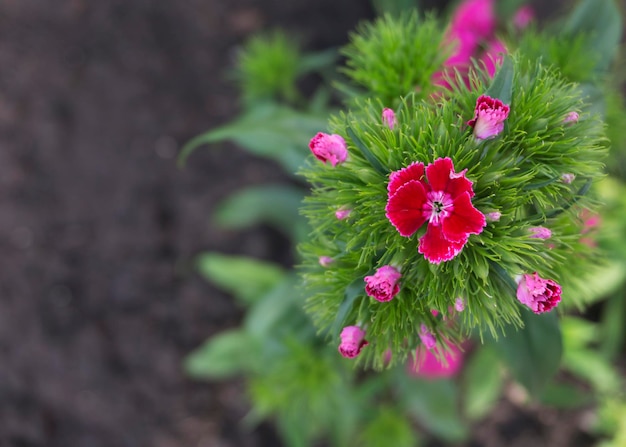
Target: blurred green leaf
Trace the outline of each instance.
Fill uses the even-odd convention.
[[[309,153],[308,144],[311,138],[319,131],[324,131],[327,127],[327,118],[305,113],[299,112],[291,108],[270,103],[264,103],[256,106],[235,121],[218,128],[209,131],[190,140],[182,149],[178,159],[179,165],[184,165],[188,156],[201,145],[229,140],[233,141],[254,155],[268,158],[277,161],[290,173],[295,173],[303,163],[305,158]]]
[[[397,397],[404,409],[414,416],[431,432],[438,437],[450,442],[458,442],[464,439],[468,433],[468,429],[460,417],[458,409],[458,390],[455,383],[449,380],[430,380],[415,378],[409,378],[404,371],[400,370],[395,380]]]
[[[291,334],[295,335],[297,328],[304,329],[311,326],[310,330],[313,332],[312,326],[308,324],[300,307],[300,291],[296,288],[297,280],[295,275],[291,274],[261,296],[254,305],[248,312],[245,318],[244,325],[248,332],[260,338],[267,337],[270,330],[283,318],[288,316],[290,320],[290,324],[286,328],[290,330]]]
[[[568,18],[563,29],[566,34],[573,35],[584,32],[587,36],[587,41],[590,46],[598,56],[596,63],[596,71],[606,71],[610,66],[616,54],[621,37],[622,31],[622,21],[620,12],[613,0],[582,0]]]
[[[361,441],[357,445],[365,447],[414,447],[418,444],[418,439],[410,423],[406,418],[405,414],[392,407],[386,406],[378,407],[375,418],[366,422],[364,429],[361,433]]]
[[[274,264],[243,256],[232,256],[211,252],[197,256],[197,265],[199,272],[209,281],[229,292],[242,303],[248,305],[256,301],[285,278],[286,274],[285,270]]]
[[[268,224],[280,230],[286,235],[296,239],[304,234],[306,222],[298,211],[304,196],[304,190],[296,187],[273,185],[255,186],[239,190],[220,203],[213,216],[217,224],[224,228],[233,229],[239,229],[246,228],[263,223]]]
[[[624,344],[626,340],[626,330],[625,326],[626,318],[626,293],[622,290],[616,293],[605,302],[602,314],[601,326],[600,327],[602,344],[601,351],[605,358],[612,360],[616,359],[623,350]]]
[[[501,337],[496,341],[491,341],[490,345],[494,347],[503,361],[508,365],[515,379],[523,385],[531,395],[538,396],[543,388],[552,378],[557,371],[560,365],[563,349],[562,337],[556,312],[538,315],[524,309],[521,313],[521,318],[524,324],[523,328],[516,331],[509,330],[505,337]]]
[[[184,371],[192,377],[199,378],[222,379],[238,373],[246,371],[254,367],[256,361],[258,361],[259,341],[243,330],[229,330],[221,333],[209,339],[200,347],[187,356],[184,363]]]
[[[302,56],[300,58],[298,66],[298,74],[300,75],[312,72],[319,71],[333,67],[338,58],[338,52],[334,49],[329,49],[327,50],[313,53],[309,53]]]
[[[465,413],[468,418],[475,420],[482,418],[491,410],[499,398],[503,385],[503,380],[500,363],[496,352],[491,348],[487,346],[482,346],[471,356],[464,370],[463,375]]]
[[[501,66],[498,70],[491,84],[485,93],[488,96],[500,99],[504,104],[511,105],[514,70],[513,62],[509,56],[505,56]]]
[[[551,382],[545,388],[540,397],[540,401],[542,404],[557,408],[566,409],[579,408],[583,406],[591,404],[593,400],[593,394],[589,392],[584,392],[577,388],[571,385]]]
[[[377,16],[382,16],[386,14],[396,17],[411,11],[419,7],[419,0],[372,0],[371,2],[374,8],[375,12]]]
[[[345,320],[353,305],[357,297],[363,295],[364,291],[364,285],[363,278],[356,278],[346,289],[343,302],[341,304],[338,311],[333,325],[330,332],[335,339],[338,337],[344,325]]]

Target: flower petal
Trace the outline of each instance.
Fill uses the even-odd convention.
[[[438,264],[441,262],[450,260],[460,253],[460,252],[467,241],[467,237],[460,241],[451,241],[446,239],[443,235],[441,227],[429,224],[426,232],[419,241],[418,252],[424,255],[427,260],[434,264]]]
[[[451,213],[447,218],[443,219],[442,226],[442,231],[445,238],[450,241],[458,242],[463,240],[467,240],[469,234],[480,234],[486,224],[486,219],[483,213],[476,209],[472,204],[468,193],[463,193],[455,198],[453,202],[453,209]]]
[[[388,185],[388,196],[391,197],[402,186],[411,180],[415,180],[423,183],[424,173],[424,164],[420,162],[415,162],[410,165],[400,170],[391,173]]]
[[[445,191],[450,180],[450,174],[455,172],[451,158],[446,157],[437,159],[426,167],[426,176],[430,186],[433,191]]]
[[[402,236],[406,237],[410,236],[418,230],[426,220],[425,214],[423,208],[426,202],[426,193],[422,183],[416,180],[411,180],[402,186],[390,197],[386,206],[386,216]]]

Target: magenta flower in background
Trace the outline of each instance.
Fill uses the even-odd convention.
[[[507,50],[505,46],[501,41],[497,39],[493,39],[487,43],[487,47],[480,57],[479,62],[484,66],[487,71],[489,76],[492,78],[495,76],[497,66],[501,64],[504,58],[504,55],[507,54]]]
[[[384,123],[392,130],[393,130],[397,123],[397,121],[395,113],[392,109],[388,108],[384,108],[382,112],[382,118]]]
[[[426,325],[422,323],[418,334],[423,345],[428,349],[433,349],[436,345],[437,341],[435,335],[430,331]]]
[[[385,266],[378,268],[375,274],[364,278],[365,284],[366,282],[365,290],[368,296],[372,297],[380,302],[387,302],[394,298],[400,290],[399,281],[402,275],[398,270],[391,266],[385,264]]]
[[[510,110],[509,106],[502,103],[499,99],[490,97],[486,95],[481,95],[476,102],[474,118],[466,123],[470,126],[474,128],[474,135],[476,139],[481,140],[492,138],[496,136],[502,132],[504,128],[504,122],[508,117]]]
[[[452,35],[463,36],[472,35],[480,39],[488,39],[494,34],[496,25],[496,17],[494,5],[494,0],[464,0],[458,6],[455,11],[451,20],[451,26],[450,31]]]
[[[550,229],[549,229],[545,227],[539,226],[537,227],[533,227],[529,228],[530,236],[528,237],[533,238],[541,239],[545,240],[551,238],[552,234]]]
[[[450,349],[444,351],[443,355],[444,359],[440,361],[435,353],[429,350],[418,350],[417,355],[417,360],[411,360],[408,364],[408,371],[410,375],[431,379],[449,378],[455,376],[462,368],[464,359],[462,351],[457,347],[453,345],[448,345]]]
[[[334,134],[327,134],[320,132],[310,140],[309,147],[312,152],[317,159],[325,163],[329,161],[334,168],[338,164],[346,161],[348,154],[347,147],[344,139],[340,135]]]
[[[340,335],[341,341],[338,349],[342,356],[348,358],[354,358],[359,355],[364,346],[368,345],[368,343],[365,339],[365,332],[359,326],[348,326],[344,327]]]
[[[350,215],[352,211],[351,209],[347,208],[339,208],[335,213],[336,218],[339,220],[343,220],[347,219]]]
[[[533,8],[529,5],[523,5],[516,11],[513,17],[513,24],[518,30],[522,30],[526,28],[531,22],[535,20],[535,12]]]
[[[530,308],[534,313],[539,314],[549,311],[558,305],[561,299],[561,286],[551,279],[543,279],[535,272],[532,274],[524,274],[519,282],[517,292],[517,297],[520,302]]]
[[[386,207],[386,216],[402,236],[408,237],[414,234],[424,223],[428,222],[426,232],[419,240],[418,250],[429,262],[437,264],[451,259],[458,255],[468,240],[470,234],[480,234],[486,224],[485,216],[471,204],[471,199],[474,195],[472,182],[465,177],[465,170],[455,174],[451,158],[439,158],[425,168],[423,163],[417,162],[391,174],[388,186],[388,201]]]

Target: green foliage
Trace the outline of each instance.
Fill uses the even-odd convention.
[[[262,296],[284,279],[286,273],[280,266],[242,256],[229,256],[214,252],[201,254],[197,260],[198,270],[205,278],[232,294],[242,303],[248,305],[253,303],[257,297]]]
[[[406,415],[394,407],[383,406],[376,409],[376,416],[369,422],[360,436],[361,440],[359,444],[364,447],[385,447],[389,446],[400,447],[414,447],[418,444],[418,440],[409,420],[407,420]]]
[[[428,97],[435,89],[432,83],[432,75],[441,68],[443,62],[450,51],[442,47],[442,29],[434,18],[430,17],[421,20],[416,13],[407,13],[395,19],[388,15],[372,23],[366,23],[357,28],[357,32],[351,34],[351,43],[341,51],[347,58],[346,66],[343,71],[356,85],[365,89],[366,96],[377,98],[388,107],[395,107],[400,103],[400,99],[414,92],[419,97]]]
[[[283,100],[287,102],[294,102],[297,98],[296,81],[301,54],[295,40],[281,31],[275,31],[269,34],[253,36],[244,46],[238,54],[238,62],[235,74],[245,104],[252,104],[273,99]]]
[[[303,159],[308,152],[308,143],[312,135],[326,127],[326,120],[317,115],[297,111],[289,107],[268,103],[256,106],[233,122],[195,137],[184,146],[179,156],[179,164],[183,165],[188,157],[197,147],[206,144],[230,140],[245,148],[252,154],[272,159],[280,163],[287,172],[294,172],[301,166]]]
[[[504,383],[503,378],[503,373],[500,364],[499,358],[496,351],[488,346],[485,346],[478,349],[471,357],[467,365],[464,369],[463,380],[464,412],[467,417],[472,420],[477,420],[487,415],[492,410],[500,395]]]
[[[352,110],[331,118],[331,130],[347,140],[350,155],[347,163],[334,168],[316,162],[310,163],[302,172],[312,186],[312,195],[305,199],[304,211],[313,229],[310,241],[301,245],[306,267],[304,278],[310,292],[307,308],[320,330],[361,322],[366,325],[370,344],[359,359],[381,368],[385,351],[391,347],[396,361],[403,361],[419,342],[417,330],[422,323],[445,338],[458,338],[459,330],[430,315],[434,308],[446,317],[457,296],[466,298],[466,310],[459,317],[460,333],[467,333],[474,327],[496,334],[508,324],[522,325],[513,279],[517,274],[534,272],[562,283],[566,300],[576,303],[580,284],[576,279],[584,276],[592,260],[589,247],[580,242],[581,222],[577,215],[591,203],[585,195],[589,182],[601,176],[602,160],[606,153],[602,124],[596,117],[586,116],[574,126],[564,124],[563,119],[570,111],[580,110],[583,104],[576,86],[566,82],[552,70],[519,56],[512,60],[514,67],[511,111],[503,133],[495,139],[478,143],[464,123],[473,116],[476,97],[489,88],[482,77],[473,77],[472,90],[458,85],[451,98],[435,104],[410,98],[397,109],[398,126],[392,131],[381,120],[382,103],[375,101],[356,102]],[[472,237],[456,259],[438,265],[430,264],[417,250],[417,236],[405,239],[394,229],[385,215],[388,173],[402,168],[414,161],[431,162],[440,157],[452,157],[457,173],[467,168],[467,177],[474,182],[473,205],[483,212],[501,211],[501,220],[489,224],[480,235]],[[403,275],[401,293],[392,301],[382,304],[367,297],[363,289],[345,317],[337,321],[338,310],[345,304],[344,293],[350,285],[384,264],[399,265]],[[551,248],[544,240],[528,238],[528,227],[542,225],[552,229]],[[338,221],[333,213],[339,206],[353,209],[348,221]],[[337,260],[330,269],[318,266],[317,258],[323,254]],[[574,173],[577,179],[570,185],[560,181],[562,173]]]
[[[489,344],[498,352],[498,357],[506,363],[516,380],[520,383],[533,395],[538,396],[560,367],[563,345],[557,316],[554,312],[542,315],[535,315],[526,310],[521,314],[525,329],[515,332],[507,330],[507,336]]]
[[[298,211],[304,196],[302,188],[290,186],[272,185],[256,186],[239,190],[218,205],[214,213],[213,217],[217,224],[224,228],[235,230],[251,227],[262,223],[270,225],[280,230],[286,235],[297,241],[306,230],[306,224]]]

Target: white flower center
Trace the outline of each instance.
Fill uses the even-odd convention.
[[[449,194],[442,191],[432,191],[427,194],[427,200],[424,206],[424,215],[433,225],[438,226],[441,224],[442,220],[449,216],[453,210],[453,201]]]

